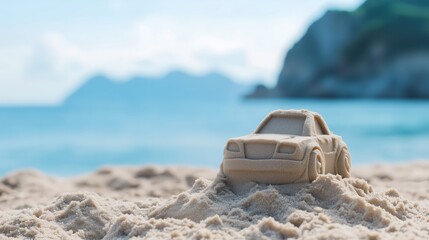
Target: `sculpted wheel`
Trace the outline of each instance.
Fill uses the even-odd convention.
[[[351,162],[349,152],[346,150],[348,149],[343,149],[337,161],[337,174],[341,175],[344,178],[349,178],[350,176]]]
[[[311,182],[315,180],[318,176],[324,173],[325,160],[320,150],[316,149],[312,151],[309,158],[308,170],[309,180]]]

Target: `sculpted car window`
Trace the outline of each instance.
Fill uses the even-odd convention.
[[[305,118],[304,116],[297,116],[295,117],[289,116],[285,117],[274,117],[269,120],[259,131],[258,133],[263,134],[283,134],[298,135],[302,135]]]
[[[324,128],[320,118],[319,117],[315,117],[315,130],[317,135],[328,135],[327,131]]]

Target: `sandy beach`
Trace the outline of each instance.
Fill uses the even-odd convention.
[[[409,164],[395,165],[376,165],[353,168],[353,178],[342,180],[340,176],[328,175],[320,177],[311,184],[272,186],[254,184],[248,192],[238,195],[234,194],[225,183],[225,179],[214,170],[183,167],[142,166],[138,167],[106,167],[88,175],[64,179],[48,176],[33,170],[15,172],[3,177],[0,183],[0,239],[126,239],[130,238],[167,239],[283,239],[287,238],[310,239],[429,239],[429,162],[423,161]]]

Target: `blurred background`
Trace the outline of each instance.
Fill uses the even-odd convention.
[[[377,0],[261,1],[257,0],[217,1],[129,1],[107,0],[85,1],[24,1],[0,1],[0,175],[23,168],[35,168],[53,175],[73,175],[91,171],[104,165],[160,164],[218,167],[222,160],[224,144],[228,138],[251,133],[269,112],[276,109],[306,108],[322,114],[333,132],[342,136],[348,145],[354,165],[401,162],[429,159],[429,36],[429,2],[425,0]]]

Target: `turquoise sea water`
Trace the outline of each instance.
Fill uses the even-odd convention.
[[[228,138],[247,134],[253,131],[259,123],[270,111],[281,108],[286,109],[297,109],[304,108],[321,113],[334,133],[341,135],[349,146],[353,164],[358,165],[382,162],[402,162],[425,159],[429,159],[429,101],[423,101],[315,100],[237,100],[236,101],[186,102],[169,101],[165,102],[150,102],[140,105],[88,106],[0,108],[0,175],[23,168],[35,168],[50,174],[59,175],[73,175],[91,171],[104,165],[160,164],[217,167],[222,160],[223,146]]]

